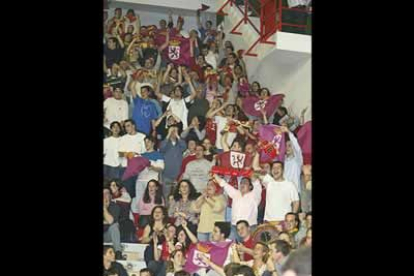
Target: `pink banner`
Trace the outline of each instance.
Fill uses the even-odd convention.
[[[297,134],[298,142],[302,150],[304,165],[311,164],[312,144],[312,122],[308,121],[301,127]]]
[[[233,241],[229,241],[227,242],[218,243],[206,242],[199,242],[196,244],[191,244],[188,253],[187,260],[184,267],[185,272],[194,273],[200,269],[209,267],[197,256],[201,253],[207,255],[212,262],[222,267],[227,257],[228,252]]]
[[[150,162],[148,159],[141,156],[137,156],[130,159],[128,159],[127,167],[123,175],[122,179],[123,181],[128,179],[134,176],[136,176],[143,170],[147,167],[150,166]]]
[[[285,135],[279,131],[281,127],[271,124],[265,125],[260,126],[259,131],[259,138],[260,158],[260,162],[262,163],[274,161],[284,161],[285,153],[286,152],[285,145]]]
[[[268,99],[262,100],[257,96],[250,96],[243,99],[243,103],[242,104],[244,112],[249,115],[258,117],[262,117],[262,115],[260,111],[261,108],[264,108],[266,112],[266,116],[269,117],[274,114],[274,113],[276,109],[281,103],[282,99],[284,98],[284,94],[277,94],[275,95],[271,95]]]

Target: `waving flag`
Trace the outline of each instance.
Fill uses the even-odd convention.
[[[266,112],[266,116],[269,117],[275,112],[276,108],[280,105],[283,98],[284,98],[284,94],[277,94],[275,95],[271,95],[268,99],[264,100],[262,100],[257,96],[250,96],[243,99],[242,106],[245,113],[249,115],[258,117],[262,117],[261,111],[260,113],[261,108],[264,108]]]
[[[165,42],[166,41],[166,37],[168,30],[165,30],[157,29],[154,34],[154,42],[158,47],[162,46]]]
[[[186,38],[178,36],[172,36],[174,37],[170,37],[169,44],[165,51],[167,51],[167,59],[171,62],[176,65],[183,65],[190,66],[191,61],[190,50],[190,40]]]
[[[208,268],[208,265],[202,262],[202,260],[198,257],[200,253],[205,255],[209,257],[211,261],[219,266],[223,266],[228,254],[232,241],[227,241],[218,243],[208,242],[199,242],[196,244],[191,244],[189,248],[187,259],[184,268],[185,272],[193,273],[197,272],[200,268]]]
[[[311,160],[312,160],[311,156],[312,150],[312,122],[308,121],[301,127],[297,134],[298,142],[302,150],[303,160],[303,164],[306,165],[311,164]]]
[[[127,158],[128,164],[127,162],[127,167],[123,175],[122,180],[124,181],[134,176],[136,176],[143,170],[147,167],[150,166],[150,162],[148,159],[141,156],[136,156],[138,157]]]
[[[272,124],[264,125],[260,126],[259,131],[259,137],[260,159],[260,163],[270,162],[278,160],[283,162],[284,160],[286,150],[285,149],[285,134],[280,132],[280,127]]]

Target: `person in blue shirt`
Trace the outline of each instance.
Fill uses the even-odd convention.
[[[132,115],[132,119],[137,123],[137,130],[147,135],[150,135],[153,128],[153,125],[158,117],[157,114],[157,110],[155,105],[153,101],[149,97],[150,92],[152,87],[148,85],[141,86],[141,91],[136,91],[135,84],[131,84],[131,90],[134,103],[134,107]]]

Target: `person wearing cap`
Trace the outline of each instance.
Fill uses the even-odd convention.
[[[131,85],[131,90],[134,103],[133,115],[132,116],[133,120],[137,123],[138,130],[148,135],[150,134],[153,128],[155,121],[158,117],[157,114],[157,110],[155,104],[150,100],[149,95],[152,89],[151,85],[141,86],[140,91],[137,91],[134,84]]]

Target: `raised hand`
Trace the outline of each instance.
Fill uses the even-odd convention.
[[[202,253],[198,253],[197,257],[204,263],[207,265],[209,264],[210,260],[206,255]]]
[[[309,107],[305,107],[301,112],[301,117],[302,115],[303,117],[306,112],[308,108]]]
[[[312,166],[310,165],[305,165],[302,167],[302,171],[305,176],[309,176],[313,173],[311,173]]]
[[[306,217],[306,213],[299,213],[299,218],[301,222],[304,221],[305,217]]]
[[[287,126],[281,126],[280,129],[283,133],[285,133],[289,132],[289,128],[288,130]]]

